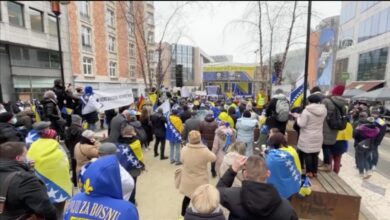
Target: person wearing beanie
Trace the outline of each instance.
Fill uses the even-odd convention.
[[[82,135],[80,142],[77,143],[74,149],[74,157],[76,161],[76,174],[78,175],[82,167],[92,159],[98,157],[98,149],[100,145],[100,143],[99,142],[95,140],[95,134],[93,131],[89,130],[84,130],[86,131],[83,131],[81,135]]]
[[[297,146],[300,159],[301,163],[305,165],[306,171],[306,176],[311,178],[317,176],[318,155],[321,150],[323,141],[323,125],[327,112],[326,108],[321,102],[320,96],[313,94],[308,97],[309,105],[307,105],[301,114],[295,113],[292,115],[296,118],[298,126],[300,127],[300,133]]]
[[[316,86],[314,87],[310,90],[310,94],[314,94],[318,95],[321,99],[321,102],[325,97],[325,96],[322,92],[320,87]]]
[[[347,111],[347,103],[345,99],[340,96],[344,93],[345,86],[339,85],[331,89],[330,95],[323,99],[322,102],[325,106],[327,110],[327,114],[326,118],[331,115],[337,110],[335,108],[342,109],[345,115]],[[329,126],[327,120],[324,120],[323,127],[323,144],[322,148],[323,152],[323,167],[320,169],[327,171],[331,171],[330,154],[330,148],[336,144],[336,141],[338,130],[332,129]]]
[[[84,130],[82,127],[82,119],[79,115],[73,114],[71,117],[72,122],[70,127],[67,128],[65,132],[65,144],[69,151],[70,152],[72,173],[72,181],[75,187],[76,186],[77,186],[76,161],[75,157],[74,156],[74,149],[76,145],[76,144],[80,142],[82,138],[82,132],[83,134]]]
[[[2,112],[4,113],[0,113],[0,144],[10,141],[23,142],[24,142],[24,138],[22,133],[18,131],[14,125],[16,124],[17,120],[12,113],[6,112]]]
[[[212,150],[213,144],[215,137],[215,131],[217,130],[218,126],[218,122],[216,122],[213,116],[213,112],[211,111],[209,112],[208,112],[204,120],[200,124],[200,133],[203,139],[209,150]],[[213,177],[216,177],[217,175],[215,168],[215,164],[214,161],[211,165],[211,172]]]
[[[209,174],[207,168],[208,163],[216,161],[216,155],[210,151],[206,146],[202,144],[201,139],[201,135],[199,131],[191,131],[188,136],[188,144],[185,145],[182,150],[180,160],[183,164],[182,168],[181,179],[179,186],[179,192],[185,196],[182,203],[181,215],[185,216],[187,207],[190,203],[193,193],[197,187],[209,183]]]

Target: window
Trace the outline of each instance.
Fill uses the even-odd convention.
[[[31,25],[31,29],[36,31],[43,32],[43,14],[42,12],[32,8],[29,8],[29,12]]]
[[[388,48],[383,48],[375,50],[365,53],[359,55],[359,63],[358,68],[357,79],[358,81],[375,80],[383,80],[385,76],[386,67],[388,51]]]
[[[48,16],[49,33],[50,34],[56,36],[57,36],[57,30],[56,17],[55,17],[51,15]]]
[[[116,77],[116,64],[117,66],[116,62],[110,62],[109,67],[110,78],[111,77]]]
[[[109,26],[113,28],[115,28],[115,18],[114,11],[110,10],[112,9],[107,9],[107,13],[108,19],[107,17],[108,21],[108,26]]]
[[[128,30],[129,36],[134,37],[135,36],[134,33],[135,32],[134,23],[133,22],[129,22],[128,25]]]
[[[340,24],[343,24],[347,22],[353,18],[355,16],[356,2],[352,2],[353,1],[349,2],[344,2],[342,3],[342,7],[340,15]]]
[[[131,65],[130,68],[130,77],[135,78],[136,76],[136,66],[135,65]]]
[[[89,2],[87,1],[80,1],[79,4],[80,9],[79,12],[80,10],[80,15],[84,17],[88,18],[90,17],[89,6]]]
[[[148,43],[154,43],[154,33],[152,32],[148,32]]]
[[[146,19],[148,24],[149,24],[153,25],[154,23],[154,17],[153,13],[149,12],[147,12],[147,18]]]
[[[115,48],[115,37],[111,36],[109,36],[109,40],[108,44],[109,50],[110,52],[114,52],[116,51]]]
[[[364,20],[359,24],[359,29],[358,42],[360,42],[377,36],[386,32],[390,31],[390,8],[386,8],[388,9],[383,10]]]
[[[83,48],[91,48],[91,29],[87,27],[83,26],[81,26],[81,36],[82,44]]]
[[[154,51],[149,51],[148,53],[148,57],[150,62],[154,62]]]
[[[11,1],[7,1],[9,23],[13,25],[24,27],[25,26],[24,21],[23,9],[23,5]]]
[[[360,12],[362,12],[368,9],[380,1],[361,1],[360,4]]]
[[[10,49],[11,65],[16,66],[33,67],[37,68],[56,69],[60,69],[60,61],[58,52],[56,51],[43,50],[39,49],[25,47],[13,46],[9,46]]]
[[[335,72],[335,83],[338,84],[344,83],[347,79],[343,78],[343,73],[346,73],[348,70],[348,58],[344,58],[336,61]]]
[[[135,45],[131,43],[129,45],[129,51],[130,57],[135,57]]]
[[[92,75],[92,67],[93,59],[88,57],[83,57],[83,71],[84,75]]]
[[[60,60],[59,53],[57,52],[50,52],[49,57],[50,68],[60,68],[61,62],[60,64]]]

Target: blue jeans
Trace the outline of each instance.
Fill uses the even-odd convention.
[[[248,157],[252,155],[253,155],[253,141],[245,143],[246,146],[245,151],[245,155]]]
[[[378,147],[380,146],[373,146],[370,157],[370,168],[372,168],[372,166],[377,166],[378,161],[379,157]]]
[[[371,151],[363,152],[365,151],[357,151],[357,166],[359,170],[359,174],[363,174],[365,170],[366,172],[370,170],[371,164],[370,166],[370,161]]]
[[[171,141],[169,141],[170,143],[170,161],[173,162],[179,163],[180,161],[180,143],[175,143]]]

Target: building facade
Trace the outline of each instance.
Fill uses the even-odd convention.
[[[58,49],[57,25],[55,16],[51,9],[50,1],[0,1],[0,102],[14,101],[18,99],[23,100],[29,100],[33,98],[42,98],[44,91],[53,87],[53,81],[56,79],[61,79],[60,60]],[[60,31],[63,55],[65,82],[70,83],[71,68],[70,64],[68,19],[67,18],[67,6],[61,6],[60,25]]]
[[[368,83],[373,85],[364,88],[368,90],[372,89],[380,84],[389,83],[390,81],[389,57],[390,35],[390,2],[384,1],[347,1],[342,3],[342,7],[340,17],[339,40],[339,47],[337,54],[335,76],[340,81],[348,84],[361,85]]]

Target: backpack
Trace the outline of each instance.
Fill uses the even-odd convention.
[[[334,99],[330,98],[328,99],[334,104],[335,108],[335,110],[334,111],[327,114],[326,120],[328,125],[330,129],[335,130],[343,130],[346,128],[348,120],[344,109],[339,107],[333,100]]]
[[[289,104],[287,100],[288,99],[280,99],[282,100],[278,100],[276,104],[276,120],[280,122],[285,122],[287,121],[289,117],[289,113],[290,109],[289,108]]]

